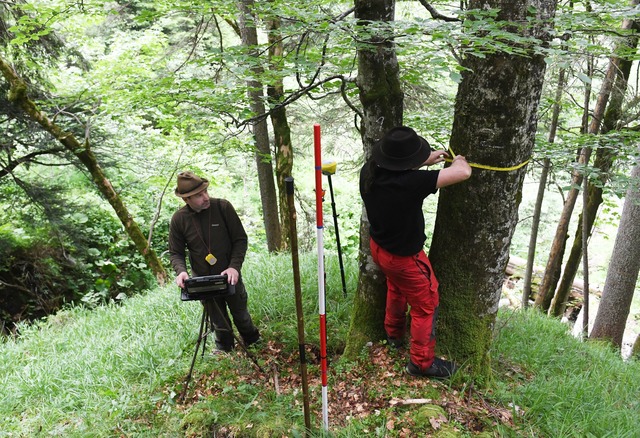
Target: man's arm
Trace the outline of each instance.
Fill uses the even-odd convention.
[[[225,216],[225,222],[227,226],[228,235],[231,247],[231,251],[229,265],[226,269],[221,272],[222,275],[227,275],[229,283],[233,285],[237,284],[248,246],[248,238],[243,226],[238,215],[233,206],[230,202],[226,201],[224,208],[221,209],[221,213]]]
[[[472,170],[464,156],[457,155],[454,159],[451,165],[439,171],[437,183],[437,189],[461,182],[467,179],[471,176]]]
[[[169,230],[169,245],[170,261],[173,268],[177,275],[175,281],[180,288],[184,288],[184,282],[189,276],[186,265],[185,241],[183,235],[179,229],[177,217],[175,215],[171,220]]]

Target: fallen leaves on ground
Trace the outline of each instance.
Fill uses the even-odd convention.
[[[462,428],[468,432],[477,433],[493,429],[496,424],[503,424],[512,429],[514,408],[493,405],[471,386],[457,389],[445,382],[409,376],[403,371],[409,353],[392,349],[385,345],[371,345],[368,360],[362,360],[347,371],[336,372],[329,365],[328,408],[331,428],[339,429],[347,425],[350,420],[384,413],[387,419],[384,427],[398,436],[427,436],[424,428],[430,428],[434,432],[448,424],[455,430]],[[233,379],[237,382],[218,382],[215,375],[201,375],[190,383],[188,395],[181,403],[181,408],[185,409],[198,400],[221,393],[224,386],[246,384],[260,385],[279,394],[288,393],[298,394],[302,392],[301,364],[298,354],[289,352],[276,342],[264,342],[260,349],[252,349],[248,352],[238,349],[232,354],[239,357],[245,355],[253,361],[251,372],[247,372],[247,367],[238,367]],[[317,425],[322,421],[321,391],[322,387],[318,352],[307,346],[306,359],[307,383],[311,402],[310,413]],[[426,406],[437,406],[445,413],[431,416],[422,421],[416,419],[421,408]]]

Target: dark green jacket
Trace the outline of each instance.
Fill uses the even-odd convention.
[[[248,244],[247,235],[239,218],[234,208],[230,202],[224,199],[210,198],[210,208],[197,213],[187,205],[175,212],[171,219],[169,233],[169,250],[171,264],[176,273],[187,272],[186,256],[187,252],[192,276],[219,274],[230,266],[240,272],[243,264]],[[205,259],[210,252],[218,261],[212,266]]]

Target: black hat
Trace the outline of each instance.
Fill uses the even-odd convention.
[[[174,190],[177,197],[186,198],[194,195],[204,190],[208,187],[209,183],[207,179],[201,178],[190,171],[179,172],[177,179],[177,188]]]
[[[431,148],[427,140],[420,136],[411,128],[402,126],[393,128],[387,132],[383,138],[374,144],[372,152],[372,157],[380,167],[392,170],[406,170],[416,168],[423,164],[427,159],[431,152]]]

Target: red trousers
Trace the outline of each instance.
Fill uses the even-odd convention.
[[[408,307],[411,318],[411,325],[410,330],[411,336],[410,357],[412,362],[423,370],[431,366],[435,356],[435,324],[439,302],[438,283],[429,260],[423,250],[412,256],[400,256],[389,253],[378,245],[374,240],[370,239],[371,253],[374,261],[381,269],[386,276],[387,282],[387,294],[384,327],[389,338],[400,339],[404,337],[406,329],[406,315]]]

